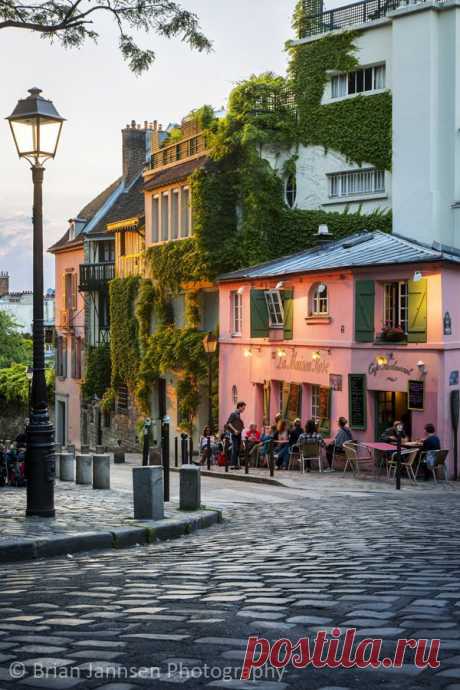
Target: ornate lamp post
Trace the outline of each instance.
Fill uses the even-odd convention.
[[[212,402],[212,357],[215,353],[217,348],[218,340],[217,336],[211,332],[208,332],[203,339],[203,343],[204,349],[208,356],[208,425],[212,433],[213,427]]]
[[[29,90],[29,96],[19,101],[8,120],[19,157],[27,160],[31,166],[34,192],[33,199],[33,375],[30,400],[30,420],[26,431],[27,437],[26,466],[27,480],[27,516],[55,517],[54,498],[55,461],[54,454],[54,429],[49,419],[45,370],[44,345],[43,234],[42,191],[44,171],[44,162],[55,157],[64,119],[59,115],[52,102],[43,98],[40,89],[34,88]]]

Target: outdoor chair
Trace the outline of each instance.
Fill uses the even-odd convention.
[[[296,461],[300,463],[302,468],[302,472],[305,473],[305,463],[310,468],[312,460],[318,463],[319,472],[322,472],[321,445],[319,441],[312,441],[304,440],[299,442],[299,452],[296,457],[293,453],[290,457],[290,463]]]
[[[343,448],[345,452],[346,460],[344,471],[344,476],[349,466],[355,477],[359,476],[361,468],[366,466],[371,468],[375,471],[375,462],[373,456],[365,445],[358,442],[348,441],[343,444]]]
[[[416,483],[416,476],[418,469],[414,471],[414,469],[419,452],[418,448],[413,450],[405,450],[401,451],[401,466],[405,471],[409,479]],[[397,452],[395,452],[387,462],[387,478],[390,479],[395,476],[397,465]]]
[[[289,448],[289,458],[288,469],[290,470],[292,467],[296,462],[300,463],[300,449],[298,444],[295,444]]]
[[[444,471],[444,478],[447,483],[448,479],[448,472],[446,464],[446,461],[449,451],[444,449],[442,450],[420,452],[420,458],[417,467],[416,476],[420,468],[420,464],[424,463],[431,470],[434,481],[437,482],[436,472],[441,467]]]

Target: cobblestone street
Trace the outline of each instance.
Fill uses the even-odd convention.
[[[225,523],[177,540],[121,551],[102,552],[2,566],[0,570],[2,586],[0,620],[0,688],[103,688],[107,690],[174,687],[194,688],[213,687],[277,689],[402,688],[460,688],[460,512],[456,490],[377,492],[372,486],[332,492],[320,488],[304,493],[282,488],[207,480],[205,492],[224,508]],[[334,626],[357,629],[360,637],[384,638],[383,652],[392,656],[398,637],[441,638],[441,667],[436,671],[418,671],[411,663],[398,670],[286,670],[280,680],[271,669],[256,683],[241,682],[239,676],[248,636],[255,633],[273,640],[284,636],[294,641],[321,629],[330,630]],[[143,667],[158,668],[153,680],[137,673]],[[43,671],[33,677],[34,665]],[[43,668],[51,669],[45,679]]]

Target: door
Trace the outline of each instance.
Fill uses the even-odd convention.
[[[406,435],[411,438],[411,413],[408,409],[408,404],[407,393],[378,391],[376,394],[376,418],[375,430],[376,440],[380,439],[384,431],[390,427],[397,420],[403,423]]]

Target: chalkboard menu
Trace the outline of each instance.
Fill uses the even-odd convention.
[[[353,429],[362,430],[366,430],[367,426],[366,392],[366,374],[349,374],[349,417],[350,427]]]
[[[424,411],[424,381],[420,380],[408,380],[408,410],[420,411]]]

